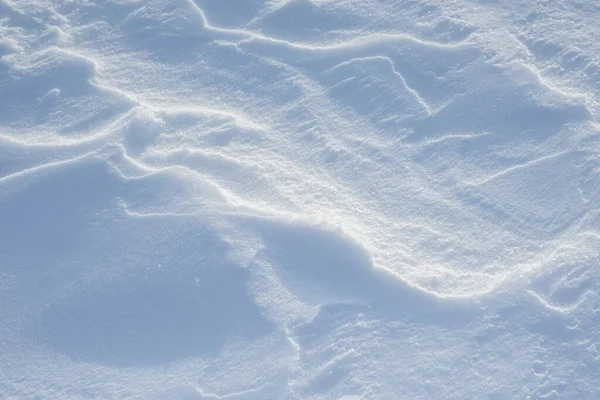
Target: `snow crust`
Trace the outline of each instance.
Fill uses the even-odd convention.
[[[600,6],[597,1],[373,0],[0,0],[0,399],[600,399],[600,157]]]

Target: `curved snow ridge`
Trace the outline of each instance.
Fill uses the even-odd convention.
[[[307,225],[292,214],[286,217],[284,212],[273,213],[230,195],[219,186],[195,172],[184,167],[172,167],[154,168],[139,163],[124,154],[121,146],[93,152],[69,160],[45,164],[4,177],[0,184],[20,188],[24,182],[40,181],[46,175],[63,174],[76,168],[85,171],[85,166],[104,162],[106,173],[118,178],[122,183],[107,185],[127,215],[134,218],[155,217],[165,217],[184,218],[203,214],[199,211],[212,204],[221,206],[211,211],[234,217],[234,226],[250,216],[256,220],[259,226],[268,223],[269,228],[260,228],[256,234],[267,237],[263,245],[267,252],[283,252],[286,257],[294,257],[298,245],[293,238],[280,251],[274,239],[285,237],[283,233],[274,233],[288,225],[292,232],[297,231],[308,240],[305,248],[316,253],[330,253],[322,259],[300,261],[300,275],[305,274],[304,267],[316,268],[322,268],[328,275],[327,279],[317,276],[310,286],[329,282],[324,291],[334,295],[340,291],[373,301],[384,293],[394,297],[399,289],[418,292],[424,289],[398,275],[374,268],[370,255],[363,246],[344,234],[339,235],[324,227]],[[154,187],[155,194],[141,199],[136,198],[138,193],[148,187]],[[349,261],[356,262],[361,259],[364,265],[351,274]],[[456,296],[428,291],[430,297],[451,298]],[[337,275],[345,275],[344,282],[332,278]],[[124,185],[128,187],[114,192],[115,188]],[[396,281],[400,286],[395,289],[391,281]],[[5,187],[5,193],[10,194],[11,190]],[[96,182],[106,179],[95,177]],[[348,246],[338,250],[335,246]],[[338,265],[337,270],[332,263]]]
[[[520,107],[509,104],[516,99],[505,94],[514,89],[526,92],[511,78],[503,78],[507,88],[500,105],[509,122],[481,117],[471,115],[470,107],[479,103],[492,106],[498,95],[497,85],[488,84],[486,97],[474,90],[468,95],[455,96],[456,84],[473,70],[493,74],[500,78],[509,65],[491,69],[481,66],[481,54],[470,45],[437,46],[401,35],[379,34],[337,44],[318,46],[288,44],[244,30],[218,28],[209,24],[200,9],[204,28],[215,33],[234,33],[253,40],[321,54],[325,59],[335,57],[324,65],[328,80],[347,67],[365,63],[368,68],[360,72],[366,82],[337,93],[345,83],[327,81],[320,76],[318,63],[310,68],[303,66],[298,72],[314,82],[318,99],[307,106],[317,122],[313,134],[318,139],[323,138],[327,149],[324,161],[319,154],[321,140],[304,143],[302,147],[290,146],[285,135],[278,133],[293,128],[280,117],[259,115],[254,108],[240,112],[221,111],[215,107],[198,107],[175,101],[170,95],[157,98],[160,88],[138,88],[138,93],[125,89],[117,90],[139,107],[149,110],[148,121],[128,122],[123,128],[118,122],[101,130],[121,133],[128,152],[146,162],[158,162],[155,168],[188,167],[236,193],[236,202],[298,215],[308,212],[311,219],[317,215],[345,228],[373,252],[377,265],[388,269],[421,287],[441,295],[466,294],[486,281],[485,288],[490,289],[506,275],[497,273],[501,265],[515,262],[497,253],[487,257],[470,253],[479,229],[489,229],[505,236],[504,243],[518,240],[493,226],[497,220],[519,208],[529,211],[528,204],[515,204],[513,197],[508,197],[506,204],[489,204],[490,194],[478,187],[473,198],[484,198],[483,207],[475,206],[495,219],[477,219],[478,228],[471,230],[464,238],[450,238],[455,226],[474,220],[464,215],[447,223],[436,221],[435,214],[413,204],[438,204],[449,213],[456,213],[463,200],[461,191],[439,192],[446,189],[435,179],[435,173],[440,170],[440,161],[423,169],[419,162],[411,162],[411,153],[419,157],[423,153],[408,145],[399,149],[389,136],[384,139],[381,154],[357,155],[358,146],[337,133],[344,129],[336,120],[347,116],[346,107],[338,107],[336,103],[348,95],[386,81],[386,74],[372,81],[371,67],[377,68],[382,61],[391,66],[390,75],[400,77],[398,86],[426,113],[413,115],[406,109],[401,117],[396,111],[403,103],[403,93],[390,92],[399,105],[375,116],[388,125],[365,124],[372,136],[382,136],[382,131],[391,134],[405,117],[406,136],[419,143],[423,135],[432,137],[454,131],[458,135],[465,131],[474,130],[473,139],[488,134],[497,144],[506,145],[509,141],[502,136],[515,137],[522,128],[537,139],[544,131],[528,124],[526,115],[512,114]],[[209,165],[206,159],[158,159],[151,156],[195,141],[191,135],[201,129],[216,134],[211,139],[204,137],[198,145],[210,144],[222,160],[246,159],[240,166],[227,162],[233,169],[227,177],[220,168],[223,164]],[[423,85],[418,75],[412,75],[412,81],[421,82],[415,87],[400,71],[395,63],[412,52],[424,56],[411,59],[415,62],[438,58],[440,70],[448,71],[446,87],[437,84]],[[535,98],[529,98],[528,108],[544,117],[552,114],[557,123],[572,123],[589,117],[589,112],[579,113],[577,106],[563,108],[542,106]],[[462,184],[460,177],[476,159],[451,149],[443,163],[459,162],[466,165],[448,178]],[[102,66],[102,77],[92,71],[99,87],[117,87],[107,62],[98,60],[88,63]],[[359,124],[383,105],[384,100],[371,109],[355,105],[350,117]],[[414,230],[407,237],[402,223],[419,215],[413,225],[422,227],[423,232],[414,237]],[[486,179],[517,167],[500,165],[500,173],[492,160],[489,171],[482,171]],[[463,271],[458,265],[483,266],[485,272]],[[501,185],[494,181],[491,193],[492,203],[497,203],[496,189]],[[243,185],[240,178],[245,175],[258,186]],[[450,250],[457,247],[461,249],[456,260],[452,260]],[[272,171],[283,165],[291,173],[283,174]],[[378,54],[380,48],[387,48],[385,54],[360,56],[362,52]],[[319,186],[321,201],[309,193]],[[233,133],[221,119],[232,119]],[[185,94],[182,88],[173,87],[173,95]],[[469,55],[470,59],[457,62],[458,54]],[[67,61],[78,57],[65,50]],[[442,250],[441,255],[429,254],[432,248]],[[397,184],[395,176],[402,176],[406,183]],[[375,98],[385,92],[383,87],[375,92]],[[519,185],[514,191],[515,196],[523,193]],[[312,87],[303,86],[305,94],[313,91]],[[259,139],[244,149],[247,140]],[[542,84],[535,92],[543,95],[544,88]],[[310,182],[301,189],[299,181]],[[461,115],[458,121],[451,120],[454,115]],[[234,140],[240,142],[240,147],[233,146]],[[490,158],[483,150],[480,157]],[[439,109],[430,104],[444,104]],[[257,172],[244,174],[249,168]],[[514,219],[516,226],[523,220]],[[529,153],[520,158],[532,158]],[[305,173],[311,167],[317,171]],[[433,245],[439,239],[445,243]],[[395,159],[399,162],[380,162]],[[214,117],[216,126],[211,126]]]
[[[41,140],[57,141],[62,140],[89,140],[90,131],[104,129],[107,120],[118,120],[135,106],[135,102],[123,95],[120,91],[107,88],[97,84],[97,61],[88,56],[63,48],[51,47],[34,53],[26,60],[13,62],[9,71],[10,78],[0,89],[1,94],[11,99],[0,115],[0,119],[12,131],[18,130],[28,132],[24,136],[28,141]],[[29,115],[21,119],[22,115]]]
[[[488,4],[483,6],[488,17],[487,22],[489,29],[477,32],[474,39],[487,46],[492,41],[496,47],[496,55],[499,60],[524,62],[545,81],[565,92],[582,94],[588,107],[593,111],[593,120],[597,119],[599,99],[598,82],[599,70],[596,56],[598,48],[598,33],[592,22],[597,11],[592,3],[579,4],[566,3],[559,8],[547,8],[537,9],[531,4],[523,3],[510,10],[523,17],[508,21],[498,17],[507,10],[507,4]],[[460,5],[453,9],[446,8],[452,15],[459,16],[466,24],[481,20],[481,14]],[[556,30],[561,30],[561,35],[555,35]]]
[[[597,398],[597,389],[585,371],[597,371],[597,309],[600,183],[596,70],[596,29],[575,40],[577,29],[549,37],[561,12],[586,24],[598,18],[594,10],[560,2],[536,7],[508,2],[484,4],[375,1],[243,1],[167,0],[51,3],[3,1],[0,10],[0,98],[9,100],[0,108],[0,226],[0,315],[0,359],[9,371],[0,383],[13,397],[88,398],[292,398],[323,399],[544,397]]]
[[[363,57],[353,58],[347,61],[342,62],[329,69],[327,72],[333,71],[338,68],[346,66],[352,63],[366,62],[373,61],[382,61],[388,64],[391,68],[393,75],[398,77],[404,87],[416,100],[426,111],[429,116],[434,112],[424,99],[423,100],[417,91],[409,86],[404,77],[401,73],[397,71],[393,62],[389,57],[381,56],[373,56],[371,57]]]
[[[421,155],[431,150],[421,148],[421,142],[439,145],[436,137],[489,137],[493,146],[506,146],[523,131],[538,141],[553,133],[529,124],[527,115],[518,109],[524,104],[543,118],[551,116],[558,126],[588,121],[591,113],[585,106],[568,104],[569,96],[540,81],[537,87],[511,63],[490,68],[485,66],[483,54],[472,42],[446,45],[420,40],[410,35],[378,33],[337,43],[312,45],[277,39],[243,29],[220,28],[210,23],[201,8],[189,1],[202,20],[203,29],[216,34],[238,35],[242,43],[251,40],[270,46],[290,48],[293,58],[308,51],[327,61],[306,59],[293,69],[304,95],[310,93],[314,100],[297,99],[291,107],[308,108],[309,118],[294,116],[299,122],[312,124],[313,143],[307,141],[300,146],[289,144],[287,133],[295,128],[283,116],[262,114],[265,110],[253,106],[239,112],[175,101],[174,96],[187,94],[179,84],[171,88],[172,95],[158,97],[165,84],[151,89],[139,84],[135,91],[109,88],[120,86],[109,62],[74,51],[53,47],[35,54],[40,61],[21,64],[31,71],[63,71],[64,76],[79,75],[93,87],[110,89],[127,99],[128,105],[112,124],[97,127],[100,136],[109,131],[115,132],[105,139],[119,142],[121,134],[128,153],[155,168],[189,168],[228,189],[234,202],[299,215],[309,212],[309,220],[318,215],[346,229],[372,251],[377,265],[440,295],[466,294],[483,283],[490,289],[506,275],[495,273],[501,265],[514,262],[517,257],[506,259],[499,253],[486,257],[470,253],[479,229],[489,229],[503,236],[501,243],[517,242],[521,234],[519,225],[531,221],[514,218],[508,233],[493,226],[507,214],[528,213],[532,207],[543,205],[537,200],[515,203],[516,196],[525,195],[526,175],[531,176],[533,156],[540,160],[565,150],[557,146],[533,153],[526,148],[519,158],[526,160],[527,170],[518,175],[517,164],[501,153],[492,160],[484,150],[475,156],[446,147],[445,157],[423,167]],[[445,189],[444,181],[465,186],[474,199],[473,208],[489,220],[462,215],[447,222],[436,220],[435,214],[414,204],[437,204],[452,215],[464,203],[463,190]],[[382,145],[374,154],[358,154],[362,149],[340,132],[347,127],[337,122],[347,116],[369,129],[369,134]],[[398,78],[398,86],[381,102],[375,100],[389,88],[383,86],[374,93],[374,108],[338,105],[341,99],[387,81],[389,75]],[[184,148],[183,142],[213,146],[212,154],[224,162],[214,163],[196,152],[194,159],[152,156]],[[423,76],[415,75],[413,64],[436,59],[435,70],[447,72],[443,83],[425,83]],[[477,80],[468,76],[475,70],[504,80],[506,90],[488,82],[456,96],[462,78],[476,85]],[[476,171],[488,185],[475,187],[462,177],[480,159],[488,170]],[[285,64],[287,57],[263,47],[250,49],[252,53]],[[475,220],[478,226],[462,238],[450,238],[453,228]],[[505,195],[500,176],[512,171],[506,179],[523,181],[509,189],[514,196],[497,197],[498,189]],[[407,218],[414,219],[413,225],[423,227],[418,240],[402,231]],[[362,68],[357,86],[340,72],[348,67]],[[397,146],[391,136],[399,125],[407,131],[400,137],[408,139],[403,147]],[[508,92],[536,91],[519,105],[511,105],[517,98]],[[439,180],[435,176],[446,163],[461,167]],[[413,113],[407,108],[398,114],[399,106],[413,102],[426,113]],[[502,120],[482,109],[497,106],[508,119]],[[215,132],[216,137],[192,138],[192,131]],[[443,251],[442,256],[427,253],[438,239],[445,243],[432,247]],[[567,162],[564,168],[575,181],[579,173]],[[382,75],[373,75],[371,67],[378,72],[379,64],[391,68]],[[392,98],[396,107],[381,112],[381,106]],[[247,179],[257,183],[255,187],[242,184],[241,179],[249,169]],[[533,180],[548,176],[542,164]],[[138,9],[129,19],[144,18],[144,9]],[[482,116],[472,115],[471,106],[479,106]],[[291,173],[283,174],[272,171],[282,165]],[[450,250],[460,248],[456,262],[450,256]],[[581,214],[582,203],[579,209],[563,218],[568,219]],[[89,134],[73,141],[77,143],[95,138]],[[469,271],[463,272],[460,266],[468,259]],[[319,199],[309,193],[319,185]],[[473,271],[476,264],[483,265],[483,273]],[[301,188],[298,182],[308,179],[310,183]],[[222,168],[233,168],[226,177]],[[65,129],[78,129],[80,122]],[[402,176],[403,183],[396,182],[396,176]],[[61,68],[54,67],[56,56]],[[327,151],[320,154],[323,142]],[[564,225],[554,220],[557,229]],[[371,122],[377,119],[388,125]]]
[[[245,290],[249,277],[246,270],[228,261],[229,246],[202,216],[191,218],[190,211],[173,216],[172,210],[184,208],[204,190],[202,202],[223,201],[209,184],[192,185],[198,178],[189,179],[178,169],[161,170],[127,178],[98,155],[90,154],[79,158],[38,168],[3,181],[2,220],[14,227],[10,235],[4,234],[0,262],[6,268],[4,272],[17,278],[20,294],[9,302],[25,306],[16,327],[25,335],[22,339],[76,359],[118,365],[152,364],[199,355],[208,357],[221,346],[228,337],[252,338],[269,334],[270,326]],[[167,209],[172,215],[156,214],[156,218],[141,218],[133,213],[123,212],[121,201],[146,212]],[[162,193],[168,185],[170,194],[178,192],[181,198],[177,205]],[[203,334],[205,319],[210,320],[215,336]],[[43,282],[43,287],[33,290],[23,285],[27,282]],[[237,328],[234,321],[239,310],[245,310]],[[171,251],[176,248],[182,250],[176,260]],[[220,290],[236,295],[227,299]],[[166,315],[171,315],[172,321],[164,325]],[[204,318],[197,319],[200,311],[205,310]],[[198,337],[205,337],[202,343],[194,343]],[[89,180],[95,183],[91,188],[84,183]],[[213,313],[214,307],[221,307],[220,313]]]
[[[297,288],[302,294],[305,288],[309,297],[318,292],[315,288],[320,287],[325,298],[335,299],[341,296],[337,301],[365,303],[376,302],[383,298],[390,297],[415,296],[425,303],[445,299],[459,299],[463,297],[429,291],[384,268],[374,266],[372,256],[361,243],[351,236],[338,230],[333,230],[321,224],[316,224],[295,219],[288,220],[277,217],[247,216],[240,223],[244,226],[248,226],[264,240],[263,248],[257,255],[258,259],[271,265],[289,289]],[[312,300],[318,305],[324,302]]]
[[[231,36],[237,36],[247,40],[254,40],[278,46],[287,47],[294,49],[312,51],[339,51],[360,49],[375,44],[379,45],[382,44],[402,42],[411,42],[417,44],[434,47],[447,48],[453,48],[461,46],[461,43],[455,44],[451,44],[432,42],[420,39],[407,34],[396,34],[376,33],[353,39],[343,42],[329,45],[309,44],[294,42],[267,36],[245,29],[236,29],[220,28],[210,24],[203,10],[198,6],[194,0],[187,0],[192,8],[199,16],[202,23],[202,27],[208,31]]]

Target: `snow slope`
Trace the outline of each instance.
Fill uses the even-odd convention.
[[[600,24],[600,7],[595,1],[371,0],[0,0],[0,366],[0,398],[17,399],[594,399],[600,398],[600,297]]]

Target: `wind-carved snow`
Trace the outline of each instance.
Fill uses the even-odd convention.
[[[280,399],[598,398],[597,297],[600,244],[599,110],[598,9],[594,2],[534,4],[505,1],[497,3],[287,0],[283,1],[131,0],[51,2],[0,0],[0,271],[0,356],[4,366],[0,381],[0,398]]]

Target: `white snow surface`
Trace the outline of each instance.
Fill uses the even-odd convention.
[[[594,399],[600,398],[600,35],[600,4],[595,0],[0,0],[0,398],[5,399]]]

